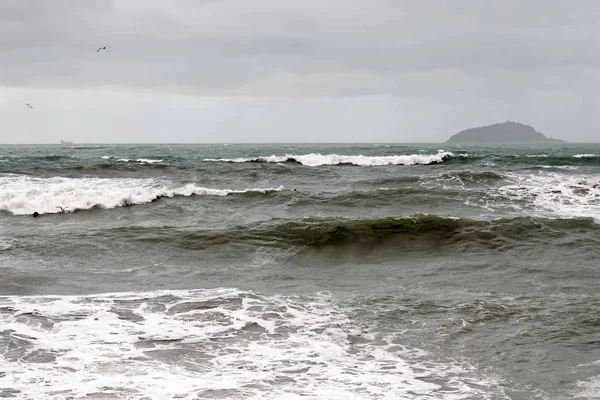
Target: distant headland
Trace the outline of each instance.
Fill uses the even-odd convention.
[[[504,143],[508,144],[525,143],[564,143],[565,141],[557,139],[548,138],[540,132],[538,132],[531,126],[515,122],[508,121],[503,123],[499,123],[487,126],[472,128],[464,130],[450,137],[446,143],[491,143],[500,144]]]

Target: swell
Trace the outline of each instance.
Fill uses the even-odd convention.
[[[333,206],[370,207],[386,205],[403,205],[422,206],[426,204],[436,205],[453,204],[457,201],[461,206],[467,198],[484,198],[489,188],[509,182],[509,176],[491,171],[478,172],[467,170],[459,170],[431,176],[402,176],[361,181],[354,183],[355,187],[359,186],[363,189],[349,191],[336,194],[319,192],[311,193],[297,192],[293,198],[288,201],[288,206],[308,206],[312,205]],[[467,186],[477,189],[465,192]]]
[[[524,166],[542,168],[545,166],[555,167],[566,166],[574,167],[581,166],[600,166],[600,155],[588,153],[572,154],[560,154],[556,155],[548,154],[505,154],[483,153],[465,153],[459,156],[455,154],[447,159],[446,163],[450,165],[471,165],[469,164],[504,166],[509,167]]]
[[[335,248],[339,250],[351,248],[366,249],[386,249],[405,252],[449,250],[468,253],[494,250],[498,251],[538,243],[546,245],[551,240],[566,246],[584,245],[587,238],[597,245],[600,228],[592,219],[537,219],[525,217],[484,221],[429,215],[416,215],[411,217],[366,219],[324,218],[306,218],[298,220],[274,220],[257,224],[233,227],[223,230],[202,230],[194,232],[182,232],[170,227],[155,228],[135,227],[118,228],[112,231],[113,235],[143,242],[172,246],[190,250],[202,250],[217,246],[228,246],[240,244],[294,248],[322,249]]]
[[[424,205],[434,206],[443,206],[449,204],[455,199],[461,197],[462,193],[459,189],[432,189],[417,185],[410,187],[383,187],[375,189],[346,192],[339,194],[317,193],[298,193],[288,194],[287,206],[291,209],[298,207],[302,209],[311,209],[315,207],[339,211],[342,207],[354,213],[359,209],[367,209],[389,207],[396,208],[400,206],[421,209]]]
[[[4,162],[11,163],[19,164],[28,163],[40,163],[44,164],[48,162],[69,161],[73,161],[77,162],[79,158],[78,156],[67,155],[53,154],[46,155],[32,155],[28,156],[20,155],[4,155],[0,156]]]
[[[443,164],[449,166],[469,168],[484,166],[498,168],[521,168],[531,170],[545,170],[549,168],[568,169],[574,170],[578,167],[593,167],[600,166],[600,156],[593,153],[582,153],[565,155],[466,153],[440,151],[436,154],[417,154],[372,156],[352,155],[324,154],[315,153],[299,155],[277,155],[242,158],[195,158],[177,157],[170,155],[132,156],[109,156],[81,157],[68,155],[25,156],[6,156],[1,158],[0,173],[16,173],[47,176],[51,174],[105,174],[113,172],[156,171],[190,171],[217,168],[217,164],[227,165],[234,171],[253,165],[257,167],[265,167],[274,172],[283,173],[293,173],[303,166],[314,168],[354,166],[367,167],[433,165]],[[288,171],[269,167],[274,166],[290,166]]]
[[[559,166],[600,166],[600,157],[593,155],[586,155],[577,154],[573,155],[550,155],[546,157],[540,156],[535,156],[530,155],[526,156],[506,156],[505,159],[507,164],[522,164],[540,166],[538,165]]]
[[[485,170],[481,171],[477,171],[468,169],[459,169],[437,174],[425,175],[421,174],[417,175],[398,175],[390,177],[373,178],[369,177],[369,180],[360,183],[368,183],[370,187],[381,188],[397,187],[399,185],[407,186],[418,185],[428,182],[437,181],[441,183],[449,183],[455,181],[460,181],[481,184],[487,184],[507,180],[507,175],[497,172]]]
[[[105,176],[109,177],[113,174],[118,173],[146,172],[151,173],[155,172],[166,173],[170,170],[178,170],[190,168],[182,164],[176,164],[164,162],[156,163],[128,162],[95,161],[74,159],[69,161],[62,160],[58,162],[42,163],[37,162],[31,163],[14,160],[7,162],[0,163],[0,174],[16,174],[36,176],[40,177],[65,176]]]
[[[483,184],[494,183],[501,181],[506,180],[507,176],[493,171],[482,171],[462,170],[457,171],[453,171],[441,174],[437,177],[433,177],[428,179],[436,179],[442,181],[457,181],[475,183]]]

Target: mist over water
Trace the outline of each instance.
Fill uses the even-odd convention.
[[[0,156],[0,395],[28,399],[109,398],[124,399],[163,398],[541,399],[600,398],[599,312],[600,206],[600,145],[559,144],[547,146],[473,146],[373,144],[349,145],[171,145],[1,146]]]

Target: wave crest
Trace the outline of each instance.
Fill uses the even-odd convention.
[[[182,248],[197,250],[206,249],[219,245],[230,245],[234,243],[250,243],[271,246],[289,246],[310,249],[359,249],[360,253],[385,249],[396,252],[441,251],[445,248],[460,252],[471,252],[497,250],[526,245],[532,240],[549,240],[562,232],[574,229],[589,231],[595,236],[600,228],[592,219],[537,219],[524,217],[486,221],[444,217],[436,215],[416,215],[411,217],[368,219],[323,218],[307,218],[300,220],[276,220],[253,226],[240,226],[224,231],[200,231],[195,233],[159,230],[149,230],[145,228],[125,228],[142,241],[163,242]]]
[[[204,159],[205,162],[226,162],[235,163],[254,162],[277,163],[296,163],[313,167],[327,165],[345,165],[368,166],[401,165],[424,165],[441,163],[453,156],[453,153],[440,151],[436,154],[426,155],[419,154],[405,155],[380,156],[346,155],[313,153],[301,155],[289,155],[279,156],[275,155],[267,156],[261,156],[253,158],[232,158]]]
[[[154,179],[114,179],[92,178],[66,178],[62,177],[46,178],[36,178],[16,175],[0,177],[0,211],[5,211],[15,215],[27,215],[37,212],[41,214],[57,213],[63,210],[69,212],[97,208],[109,209],[124,206],[148,203],[161,198],[181,196],[226,196],[231,194],[256,193],[264,193],[283,190],[282,186],[275,188],[225,189],[204,188],[192,183],[176,187],[169,182],[161,182]]]

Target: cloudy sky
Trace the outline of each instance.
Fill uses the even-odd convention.
[[[99,0],[2,0],[0,11],[0,143],[116,142],[441,142],[461,129],[510,120],[530,124],[547,136],[579,142],[600,141],[598,122],[600,99],[600,3],[596,0]],[[104,44],[113,47],[96,52]]]

